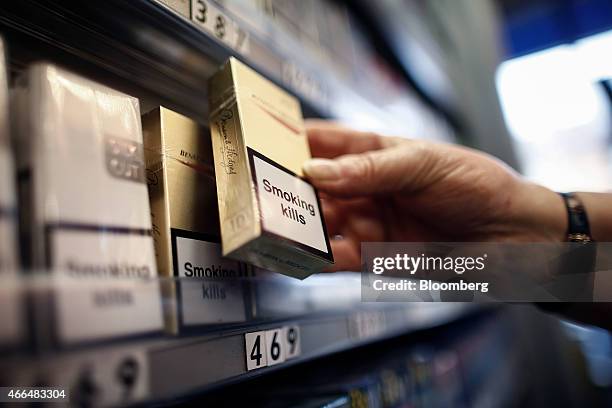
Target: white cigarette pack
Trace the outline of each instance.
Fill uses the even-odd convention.
[[[61,343],[96,341],[117,337],[140,335],[161,330],[163,326],[160,294],[151,231],[151,219],[145,175],[139,103],[137,99],[49,64],[39,64],[31,67],[20,80],[16,96],[19,120],[18,153],[20,173],[28,175],[21,185],[30,198],[28,207],[23,203],[27,213],[33,267],[50,271],[55,283],[52,297],[53,327],[53,339]]]

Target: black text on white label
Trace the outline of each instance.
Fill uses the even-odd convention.
[[[199,278],[197,279],[184,279],[180,281],[181,293],[182,323],[186,325],[213,324],[218,323],[241,322],[246,319],[243,291],[243,281],[247,276],[245,271],[237,261],[221,257],[221,244],[183,237],[178,236],[176,240],[176,255],[179,278]]]
[[[274,330],[266,331],[266,342],[268,354],[268,366],[276,365],[285,361],[285,343],[283,337],[283,329],[276,329]]]
[[[296,357],[300,355],[301,351],[301,346],[300,337],[299,326],[295,325],[293,326],[288,326],[283,329],[283,335],[286,343],[285,356],[287,360]]]
[[[323,223],[315,190],[313,186],[300,178],[254,155],[253,162],[257,186],[257,192],[260,205],[262,222],[265,230],[323,252],[328,252]]]
[[[262,331],[245,334],[246,354],[247,371],[267,366],[267,357],[265,339],[265,332]]]
[[[298,325],[292,325],[266,331],[260,331],[245,334],[245,350],[247,371],[273,365],[279,364],[289,359],[299,356],[301,352],[300,331]]]
[[[238,23],[231,18],[215,4],[207,0],[192,0],[192,20],[205,31],[213,36],[231,48],[243,55],[247,55],[249,51],[249,35]]]

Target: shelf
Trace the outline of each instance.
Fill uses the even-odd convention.
[[[356,47],[364,50],[353,62],[335,61],[324,58],[279,32],[266,20],[252,18],[245,20],[246,12],[236,15],[235,8],[228,10],[215,1],[203,1],[210,12],[223,17],[227,25],[223,39],[215,34],[215,29],[182,15],[159,3],[150,0],[62,3],[29,0],[1,5],[0,28],[10,44],[9,54],[14,70],[35,60],[50,59],[149,102],[142,105],[163,104],[203,123],[207,121],[207,80],[230,55],[238,57],[299,97],[307,116],[335,118],[359,127],[399,134],[412,135],[452,141],[455,133],[442,117],[430,109],[402,82],[378,66],[384,66],[366,46]],[[238,45],[238,33],[247,39]]]
[[[239,381],[277,369],[375,341],[447,323],[465,315],[476,308],[469,304],[395,303],[361,303],[359,279],[341,274],[316,276],[303,281],[272,275],[257,283],[251,282],[258,305],[275,305],[276,310],[268,310],[260,316],[253,315],[245,322],[237,324],[209,325],[183,335],[158,334],[104,343],[91,343],[22,350],[0,358],[0,372],[5,373],[1,383],[23,386],[42,385],[62,387],[70,391],[72,401],[91,401],[97,406],[168,400],[235,381]],[[262,347],[266,347],[265,332],[292,327],[295,331],[294,356],[290,356],[290,344],[280,338],[283,357],[274,365],[268,350],[268,363],[249,370],[247,360],[253,353],[253,347],[246,339],[247,333],[260,333]],[[24,294],[31,300],[48,292],[54,281],[42,278],[26,281]],[[292,290],[301,293],[301,304],[291,294]],[[272,284],[275,289],[258,290],[258,286]],[[291,311],[287,307],[290,302],[298,302]],[[63,291],[63,295],[72,298],[70,292]],[[279,298],[279,291],[288,295]],[[96,319],[92,313],[87,319]]]

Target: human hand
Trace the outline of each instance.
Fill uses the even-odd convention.
[[[566,228],[566,211],[562,200],[555,192],[525,180],[499,160],[476,150],[448,144],[381,136],[373,133],[355,131],[324,121],[307,121],[307,130],[313,159],[304,164],[305,174],[321,193],[322,205],[336,263],[333,270],[359,270],[361,242],[391,241],[482,242],[490,241],[519,242],[559,242],[564,239]]]

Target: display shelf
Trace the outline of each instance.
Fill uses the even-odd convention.
[[[499,385],[503,390],[495,389],[496,394],[487,400],[492,404],[521,400],[521,391],[515,387],[515,377],[524,368],[517,360],[519,356],[512,342],[512,329],[508,314],[500,308],[482,313],[472,314],[469,318],[447,325],[375,342],[356,349],[329,356],[230,387],[223,387],[201,395],[199,402],[211,405],[238,406],[241,401],[248,400],[251,406],[266,407],[272,401],[279,406],[302,406],[309,402],[316,406],[327,406],[320,400],[347,401],[344,406],[360,406],[360,402],[375,407],[431,406],[454,407],[472,406],[489,381]],[[477,381],[469,381],[463,373],[471,369]],[[486,369],[481,369],[483,359],[487,364]],[[511,382],[495,381],[500,377]],[[474,341],[478,347],[469,347]]]
[[[207,80],[229,56],[237,56],[300,98],[307,116],[329,117],[351,122],[355,126],[406,135],[452,140],[455,132],[440,115],[426,107],[406,85],[392,75],[374,55],[364,52],[353,65],[367,66],[367,70],[343,74],[329,65],[330,57],[323,63],[319,55],[279,32],[264,19],[244,19],[246,13],[237,14],[235,6],[231,11],[214,1],[200,1],[211,15],[206,23],[199,21],[191,6],[191,18],[155,1],[149,0],[94,2],[45,2],[29,0],[5,3],[1,6],[0,27],[11,44],[10,53],[13,69],[18,69],[37,59],[50,59],[156,104],[164,104],[205,124],[208,116]],[[207,22],[215,20],[224,21],[224,30]],[[337,62],[339,68],[351,64]]]
[[[360,303],[359,280],[342,275],[338,276],[316,276],[303,281],[269,275],[260,283],[251,282],[257,304],[278,303],[276,311],[268,311],[239,324],[209,325],[198,332],[177,335],[159,334],[109,342],[62,345],[30,349],[3,355],[0,359],[1,382],[12,386],[46,386],[61,387],[69,391],[72,404],[90,403],[96,406],[120,405],[168,400],[219,386],[228,382],[239,381],[283,367],[383,339],[447,323],[475,309],[467,304],[381,303]],[[22,292],[29,300],[46,292],[58,283],[46,278],[25,281]],[[292,287],[303,295],[301,305],[287,311],[287,302],[298,302],[290,293]],[[272,282],[289,297],[280,298],[275,290],[258,290],[257,285],[268,285]],[[73,296],[64,290],[61,294],[68,297]],[[79,288],[73,284],[73,290],[86,290]],[[97,318],[90,314],[88,320]],[[34,318],[34,325],[41,320]]]
[[[448,74],[443,47],[435,39],[431,32],[436,29],[434,25],[426,20],[431,12],[429,6],[421,7],[415,2],[398,3],[384,0],[374,3],[359,0],[354,3],[354,10],[361,18],[365,19],[381,38],[383,44],[387,45],[393,56],[431,102],[457,120],[459,112],[458,106],[459,99],[451,79]]]

